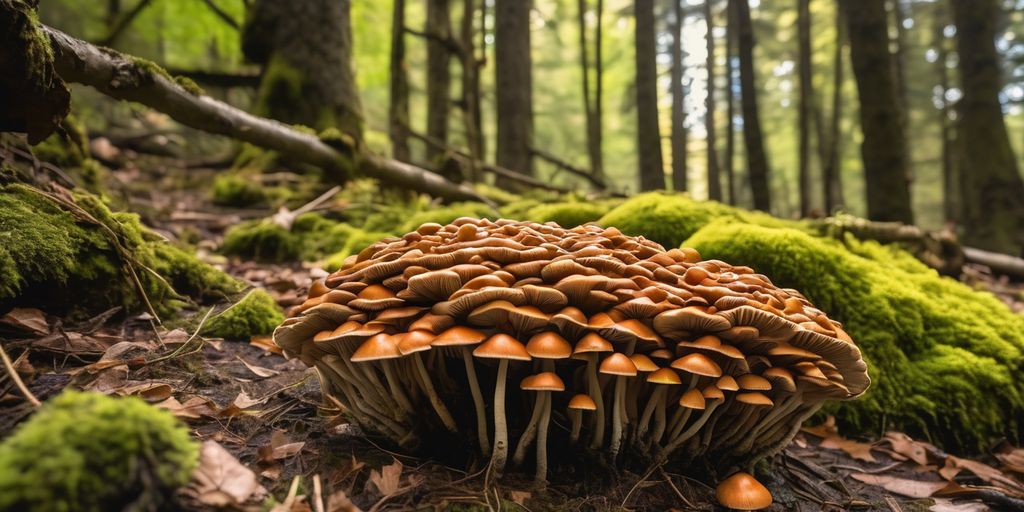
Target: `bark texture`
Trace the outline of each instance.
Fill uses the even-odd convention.
[[[430,36],[427,40],[427,82],[426,86],[427,102],[427,135],[446,143],[448,139],[448,122],[450,102],[450,65],[451,54],[445,42],[450,40],[450,17],[448,0],[427,0],[426,34]],[[435,163],[444,155],[428,148],[428,159]]]
[[[411,158],[408,140],[409,120],[409,87],[405,54],[405,0],[395,0],[393,7],[390,60],[389,133],[392,149],[392,155],[396,160],[408,162]]]
[[[733,205],[737,204],[735,161],[735,144],[736,140],[735,131],[735,68],[734,64],[735,54],[736,26],[734,0],[728,0],[726,10],[727,21],[726,26],[726,99],[727,110],[726,133],[726,143],[725,154],[722,167],[726,177],[729,204]]]
[[[671,56],[672,54],[670,92],[672,99],[671,131],[672,187],[674,191],[686,191],[688,186],[687,167],[687,149],[688,135],[685,120],[685,93],[683,84],[684,66],[682,46],[683,10],[681,0],[672,0],[673,13]]]
[[[532,176],[533,172],[531,145],[533,127],[530,28],[530,11],[532,2],[528,0],[495,0],[495,68],[496,76],[495,91],[497,107],[497,134],[496,161],[499,166]],[[502,184],[503,180],[499,179],[497,183]]]
[[[810,173],[811,109],[814,99],[812,76],[811,19],[810,8],[810,0],[797,0],[798,20],[798,42],[799,100],[798,112],[799,124],[798,159],[798,177],[799,185],[800,213],[803,218],[811,214],[811,177]]]
[[[656,31],[653,0],[636,0],[634,4],[635,12],[635,28],[636,90],[639,184],[641,191],[660,190],[665,188],[657,99]]]
[[[716,57],[715,53],[714,22],[712,0],[705,0],[703,5],[707,31],[706,39],[707,57],[706,61],[707,79],[706,111],[705,115],[707,175],[708,199],[721,201],[722,197],[720,174],[716,148],[717,144],[715,118],[716,109],[715,64]]]
[[[587,149],[591,172],[595,180],[603,183],[604,177],[602,146],[602,67],[601,53],[602,38],[603,0],[598,0],[595,10],[596,24],[594,32],[594,65],[591,66],[588,47],[586,15],[588,11],[587,0],[578,0],[578,15],[580,54],[582,73],[582,85],[587,131]],[[591,87],[591,70],[593,66],[594,83]]]
[[[735,11],[734,15],[737,23],[737,39],[741,92],[741,106],[743,115],[744,139],[746,150],[748,170],[754,208],[759,210],[770,211],[769,170],[760,121],[757,94],[756,80],[753,60],[754,36],[748,0],[734,0]]]
[[[863,139],[861,150],[866,186],[868,217],[873,220],[913,223],[908,174],[908,153],[901,117],[893,62],[889,49],[888,23],[883,0],[841,0],[847,21],[852,63],[860,101],[860,116]]]
[[[958,105],[959,118],[958,133],[962,147],[960,172],[963,215],[963,239],[966,245],[1020,256],[1024,247],[1024,185],[1009,140],[998,95],[1003,85],[998,56],[994,43],[1001,6],[994,0],[952,0],[953,14],[957,30],[958,53],[963,96]]]

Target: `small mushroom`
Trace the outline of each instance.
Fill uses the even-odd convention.
[[[615,387],[613,399],[612,428],[609,450],[614,459],[620,447],[623,435],[624,424],[626,420],[624,412],[625,377],[635,377],[637,373],[637,368],[630,358],[621,353],[613,353],[602,361],[599,368],[600,373],[615,376]]]
[[[506,334],[500,333],[492,336],[478,346],[473,352],[474,357],[498,359],[498,370],[496,379],[494,401],[494,442],[491,460],[491,468],[497,476],[503,474],[509,448],[507,425],[505,414],[506,387],[509,361],[515,360],[522,361],[530,361],[531,357],[524,346],[514,338]]]
[[[770,507],[772,503],[772,496],[769,490],[748,473],[738,472],[720,482],[716,489],[716,497],[719,503],[730,509],[747,511],[764,509]]]
[[[578,442],[582,425],[582,411],[593,411],[597,409],[597,405],[593,399],[589,395],[583,394],[576,394],[570,401],[568,406],[572,423],[572,427],[570,435],[570,443],[575,444]]]
[[[468,382],[476,413],[478,441],[483,454],[490,452],[490,445],[489,441],[485,407],[470,347],[478,345],[487,337],[484,333],[471,328],[460,326],[454,326],[444,331],[431,341],[431,345],[435,347],[459,347],[464,364]]]
[[[520,389],[538,392],[537,403],[542,410],[538,427],[536,452],[537,456],[535,480],[540,481],[546,480],[547,468],[547,442],[551,408],[551,401],[550,392],[555,391],[565,391],[565,386],[562,380],[553,372],[542,372],[542,373],[527,377],[521,382]]]
[[[533,336],[526,345],[526,350],[536,362],[534,366],[541,365],[544,372],[553,374],[555,360],[568,358],[572,352],[572,346],[561,336],[554,332],[547,331]],[[513,465],[521,465],[525,458],[526,449],[533,441],[543,420],[543,413],[546,408],[550,416],[550,403],[545,405],[539,398],[549,398],[542,395],[535,400],[533,412],[513,454]]]

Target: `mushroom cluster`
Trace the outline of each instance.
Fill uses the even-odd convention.
[[[590,448],[615,463],[625,450],[655,459],[748,461],[776,452],[827,399],[846,399],[859,395],[870,385],[862,355],[838,322],[830,320],[795,290],[778,288],[751,268],[704,260],[692,248],[666,250],[652,241],[593,225],[564,229],[555,224],[461,218],[448,225],[426,224],[402,237],[385,239],[350,257],[339,271],[312,285],[308,297],[273,334],[284,353],[318,369],[325,396],[346,410],[356,423],[408,447],[444,430],[469,437],[499,474],[510,456],[517,466],[534,453],[537,479],[546,478],[548,443]]]

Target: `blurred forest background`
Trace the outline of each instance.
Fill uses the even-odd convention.
[[[83,39],[139,55],[198,82],[207,92],[248,110],[321,129],[333,123],[315,110],[326,103],[352,102],[371,150],[438,171],[445,166],[445,149],[538,177],[546,183],[584,190],[592,184],[622,193],[669,188],[786,217],[819,216],[841,211],[876,220],[898,220],[931,229],[959,226],[967,244],[1019,255],[1024,228],[1024,193],[1018,163],[1024,156],[1024,46],[1018,34],[1024,21],[1024,2],[949,0],[786,1],[732,0],[537,0],[530,2],[491,0],[362,0],[354,2],[294,1],[286,9],[266,0],[109,0],[102,2],[48,0],[40,4],[41,21]],[[328,69],[309,78],[335,84],[329,53],[350,52],[359,90],[346,101],[337,91],[317,93],[286,69]],[[76,114],[95,130],[105,131],[118,122],[110,110],[136,107],[88,101],[76,104]],[[276,38],[261,17],[299,28]]]

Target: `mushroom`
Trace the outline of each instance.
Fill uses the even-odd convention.
[[[445,225],[427,224],[401,237],[384,239],[347,259],[338,271],[310,285],[308,298],[275,330],[274,339],[286,355],[317,369],[325,399],[343,407],[357,424],[405,445],[416,439],[429,443],[433,434],[477,429],[475,448],[491,458],[494,471],[501,472],[509,455],[509,417],[524,429],[513,455],[518,462],[536,441],[542,478],[547,441],[577,443],[584,436],[590,448],[613,460],[628,438],[638,457],[705,458],[743,466],[780,448],[825,400],[855,398],[869,386],[865,363],[848,333],[794,290],[778,288],[752,269],[716,260],[702,261],[694,249],[665,249],[652,241],[589,224],[566,230],[554,224],[462,218]],[[551,392],[508,386],[510,360],[537,360],[529,374],[561,376],[570,395],[569,429],[550,428]],[[480,384],[480,372],[496,377],[493,400]],[[416,415],[429,402],[439,421],[425,421]],[[452,366],[453,358],[462,358],[466,380]],[[473,404],[474,412],[453,409]],[[474,356],[498,360],[489,365]],[[368,356],[374,347],[384,352]]]
[[[721,482],[716,489],[716,497],[719,503],[727,508],[737,510],[758,510],[770,507],[772,503],[772,496],[768,489],[749,474],[744,472],[737,472]]]
[[[555,391],[565,391],[565,386],[562,380],[553,372],[543,372],[526,378],[521,382],[520,389],[539,392],[536,403],[544,405],[535,408],[542,408],[539,424],[537,428],[537,445],[536,452],[537,456],[535,480],[544,482],[547,472],[547,442],[551,408],[551,401],[550,392]],[[521,441],[520,447],[528,444]]]
[[[524,361],[530,361],[531,357],[524,346],[514,338],[504,333],[499,333],[490,337],[472,352],[475,357],[495,359],[499,359],[493,406],[494,410],[494,442],[491,460],[491,468],[497,476],[503,473],[508,451],[508,435],[505,411],[506,385],[509,361],[513,360]]]

